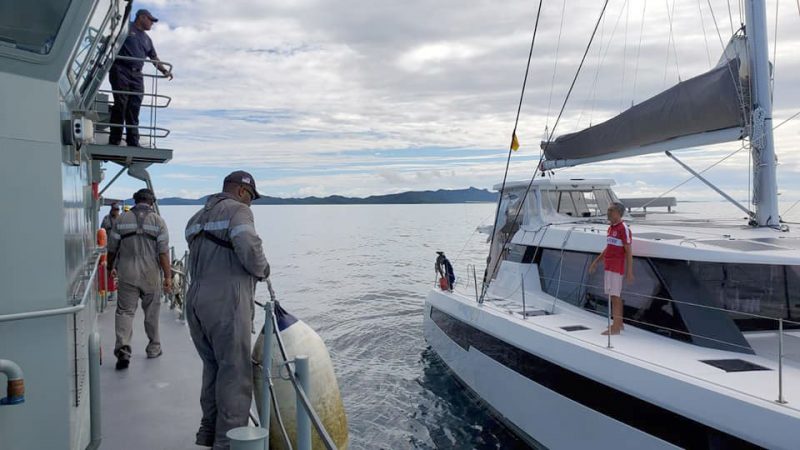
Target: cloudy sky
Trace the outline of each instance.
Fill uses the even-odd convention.
[[[198,197],[217,190],[226,172],[240,168],[252,171],[265,194],[283,196],[344,194],[358,196],[421,189],[489,187],[501,180],[538,1],[442,0],[433,1],[309,0],[137,0],[135,6],[148,8],[161,19],[150,33],[161,58],[174,63],[175,80],[160,85],[160,91],[174,98],[170,109],[159,113],[159,124],[173,131],[160,145],[176,150],[171,164],[151,169],[160,196]],[[713,18],[707,0],[612,0],[556,134],[574,131],[606,119],[631,105],[715,66],[725,42],[740,22],[739,2],[712,0]],[[600,11],[599,0],[547,0],[543,9],[518,135],[523,146],[512,158],[510,179],[528,179],[539,156],[538,143],[553,123]],[[615,177],[622,195],[656,195],[689,176],[663,154],[561,170],[559,177]],[[774,116],[776,123],[800,110],[798,43],[800,36],[800,15],[794,2],[783,0],[778,9]],[[776,130],[780,185],[785,199],[800,198],[800,118]],[[710,178],[741,198],[747,197],[748,155],[743,150],[708,173]],[[700,170],[741,146],[737,143],[681,153],[686,161]],[[678,198],[717,198],[695,180],[677,191]],[[109,195],[123,197],[139,186],[127,179],[114,185]],[[776,0],[768,1],[770,40],[775,32]]]

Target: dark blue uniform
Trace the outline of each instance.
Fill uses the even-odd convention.
[[[110,122],[116,124],[127,124],[126,135],[126,141],[129,146],[139,146],[139,130],[135,127],[139,125],[139,114],[144,91],[144,85],[142,73],[144,62],[116,59],[108,74],[113,91],[126,91],[132,93],[114,93],[114,103],[111,109],[111,115]],[[150,37],[131,23],[129,30],[129,34],[117,55],[139,58],[158,59]],[[109,143],[115,145],[120,143],[122,135],[122,127],[111,127]]]

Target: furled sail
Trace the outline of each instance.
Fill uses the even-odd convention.
[[[544,169],[569,166],[688,147],[713,144],[742,139],[744,134],[746,110],[749,106],[747,64],[741,53],[743,38],[734,38],[730,43],[720,64],[710,71],[680,83],[665,91],[632,107],[611,119],[581,131],[560,136],[549,143],[543,142],[541,146],[545,154]]]

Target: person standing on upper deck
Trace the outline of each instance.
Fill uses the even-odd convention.
[[[115,60],[109,72],[109,79],[113,92],[114,101],[111,111],[110,123],[117,125],[110,128],[109,145],[120,145],[123,125],[127,125],[126,134],[126,142],[128,146],[140,146],[139,139],[139,114],[144,92],[144,84],[142,72],[145,58],[149,58],[160,72],[169,79],[173,78],[171,71],[164,65],[160,63],[152,42],[147,33],[158,20],[147,9],[139,9],[136,14],[134,22],[129,26],[129,33],[117,56],[122,57]],[[131,60],[127,58],[138,58],[138,60]]]
[[[204,207],[193,216],[186,225],[185,236],[190,249],[189,268],[191,282],[187,295],[187,318],[192,339],[203,364],[202,386],[200,397],[202,416],[199,430],[196,435],[196,444],[220,450],[228,449],[230,444],[226,434],[231,429],[247,425],[252,398],[251,323],[256,282],[267,279],[271,271],[263,249],[262,241],[255,229],[253,213],[250,208],[252,201],[260,197],[253,176],[243,171],[235,171],[224,179],[222,192],[209,197]]]
[[[632,233],[623,219],[625,208],[621,203],[615,202],[607,209],[607,215],[610,225],[607,231],[607,244],[605,250],[595,258],[589,269],[590,274],[595,271],[598,263],[602,260],[604,265],[604,283],[605,293],[610,297],[611,311],[613,319],[609,329],[601,333],[605,335],[610,334],[614,335],[619,334],[624,329],[623,314],[623,302],[621,298],[621,294],[623,283],[623,276],[628,284],[632,283],[634,279],[633,268],[633,259],[631,246],[632,242]]]
[[[149,340],[146,350],[147,358],[158,358],[162,353],[159,331],[160,292],[170,293],[171,289],[172,276],[169,258],[169,241],[166,223],[154,210],[155,194],[149,189],[141,189],[134,194],[135,207],[121,215],[114,226],[108,240],[108,266],[118,273],[119,281],[117,306],[115,314],[115,326],[116,340],[114,353],[117,358],[116,370],[128,369],[132,351],[130,345],[133,329],[133,322],[139,299],[141,299],[144,316],[145,331]]]

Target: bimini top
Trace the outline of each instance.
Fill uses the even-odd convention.
[[[524,189],[531,185],[531,189],[556,190],[592,189],[599,188],[608,188],[616,183],[611,179],[547,179],[543,178],[534,180],[532,184],[528,181],[515,181],[507,182],[505,186],[506,191]],[[502,184],[493,185],[493,190],[498,191],[502,188]]]

